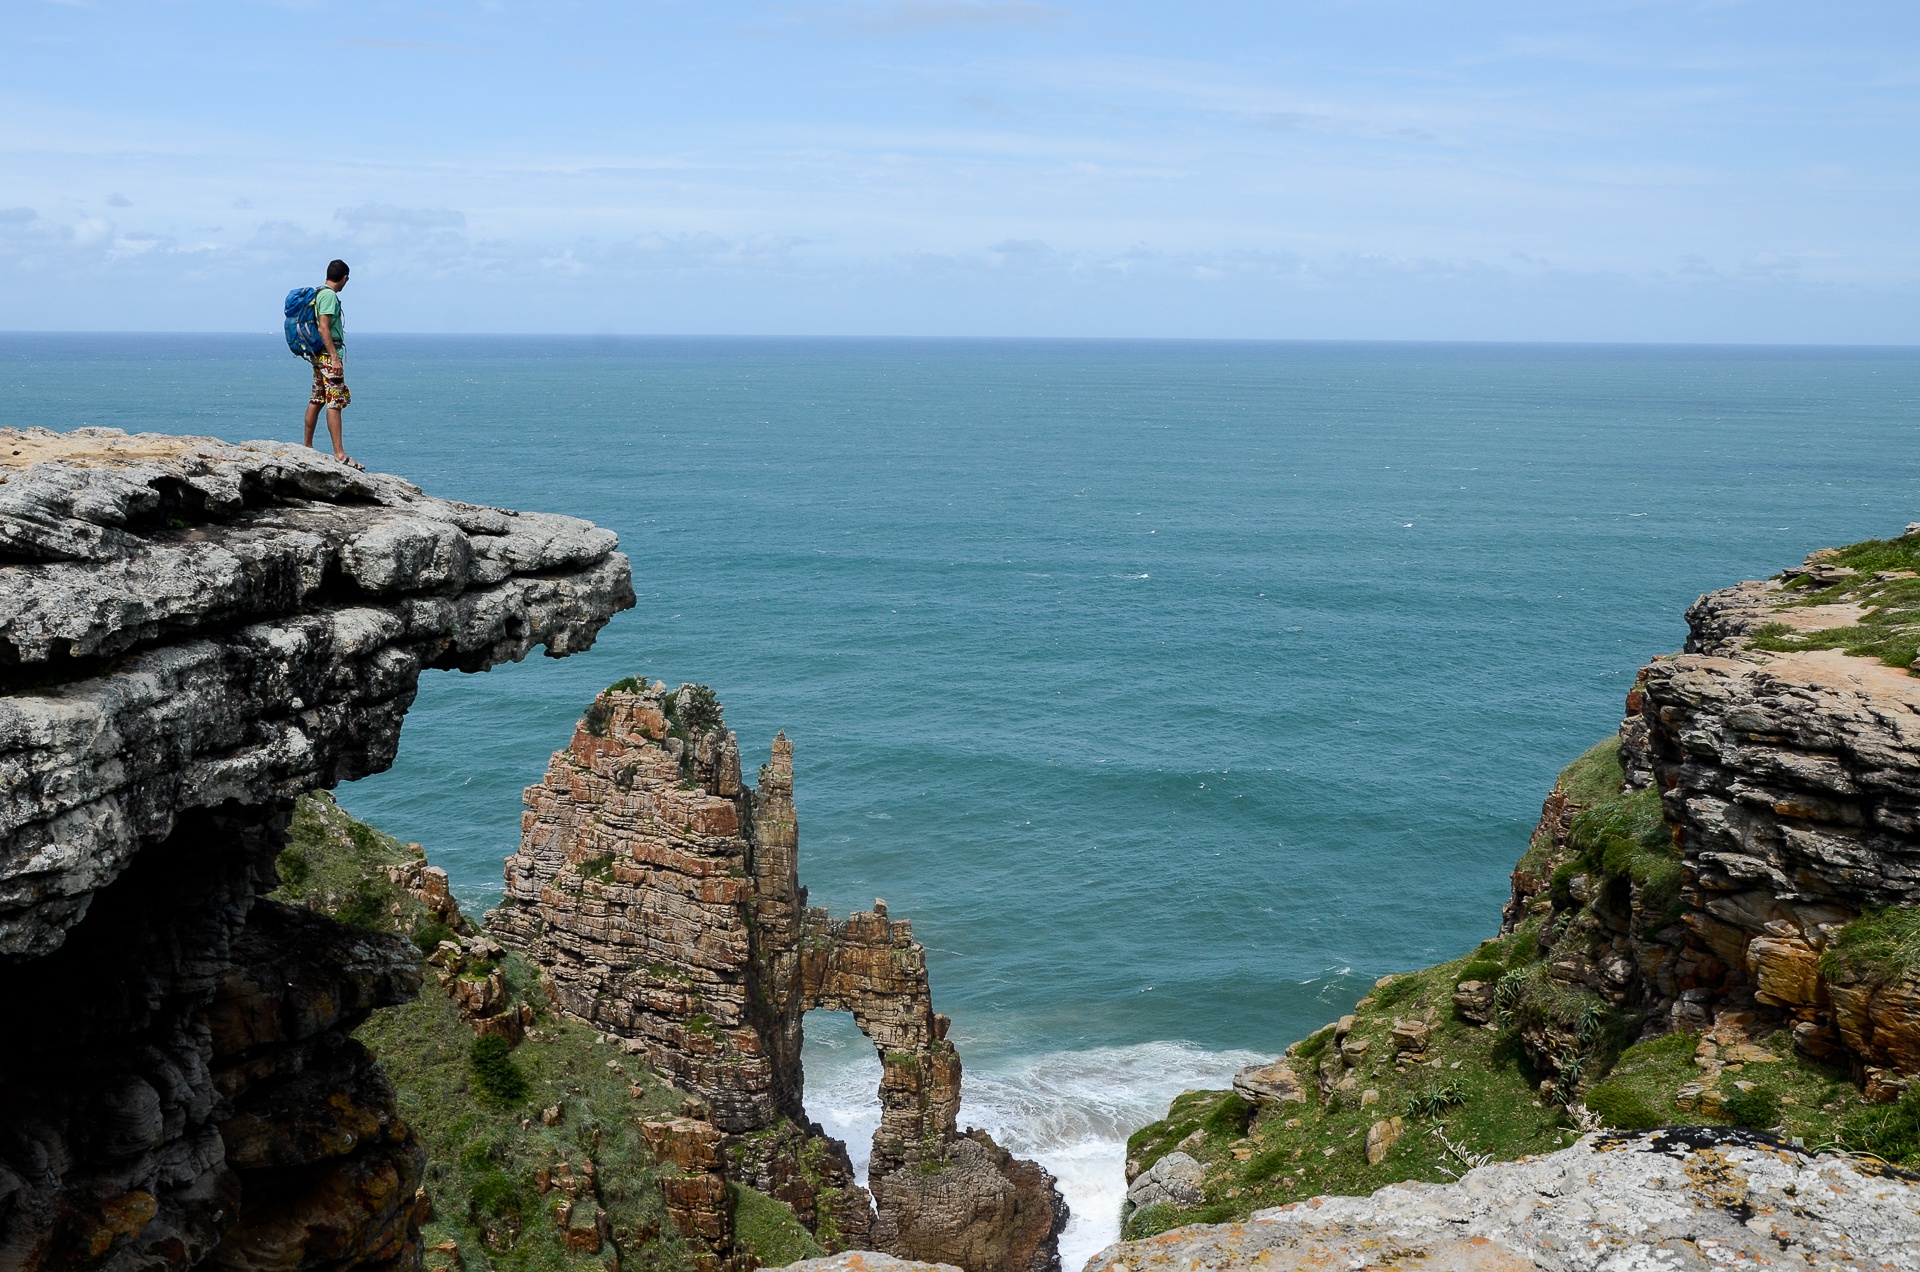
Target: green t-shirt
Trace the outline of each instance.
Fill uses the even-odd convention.
[[[316,294],[314,304],[316,319],[322,316],[331,316],[330,329],[333,341],[336,346],[344,346],[344,330],[342,306],[337,292],[329,287],[321,287]]]

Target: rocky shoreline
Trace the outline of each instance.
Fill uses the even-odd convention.
[[[1542,1229],[1453,1226],[1454,1237],[1497,1238],[1537,1267],[1599,1267],[1602,1248],[1639,1242],[1688,1260],[1708,1248],[1816,1267],[1907,1266],[1919,1258],[1920,1198],[1909,1175],[1874,1164],[1920,1159],[1920,680],[1911,673],[1920,629],[1920,533],[1818,552],[1775,578],[1704,595],[1689,611],[1686,651],[1653,660],[1636,679],[1621,729],[1561,774],[1513,880],[1499,933],[1462,960],[1383,980],[1346,1016],[1236,1079],[1233,1092],[1191,1092],[1130,1144],[1127,1242],[1094,1261],[1103,1270],[1148,1264],[1300,1266],[1362,1248],[1342,1242],[1415,1240],[1390,1178],[1441,1181],[1419,1196],[1432,1214],[1474,1212],[1488,1192],[1524,1200],[1526,1174],[1490,1164],[1507,1158],[1565,1169],[1581,1213],[1643,1213],[1634,1183],[1602,1166],[1596,1152],[1687,1125],[1778,1132],[1760,1147],[1792,1168],[1839,1172],[1826,1191],[1889,1206],[1872,1251],[1825,1246],[1813,1227],[1757,1238],[1728,1232],[1710,1211],[1665,1231],[1595,1218],[1588,1255]],[[1302,1204],[1349,1227],[1316,1229],[1296,1212]],[[1224,1219],[1253,1219],[1244,1232],[1206,1226]]]
[[[94,431],[1,430],[0,468],[0,947],[31,1029],[0,1052],[0,1266],[38,1269],[749,1271],[757,1266],[1055,1272],[1065,1209],[1050,1175],[957,1123],[962,1070],[910,925],[882,903],[840,919],[810,906],[801,884],[792,745],[778,736],[754,784],[708,689],[626,679],[597,696],[528,799],[502,907],[474,923],[421,852],[348,818],[323,791],[390,765],[420,673],[581,651],[635,595],[614,535],[575,519],[457,504],[288,446]],[[1706,1267],[1744,1260],[1813,1268],[1920,1266],[1920,1068],[1920,550],[1918,533],[1821,552],[1775,578],[1708,594],[1689,611],[1689,646],[1641,672],[1619,732],[1570,765],[1546,800],[1496,934],[1456,961],[1381,979],[1353,1010],[1217,1092],[1188,1092],[1128,1143],[1126,1239],[1093,1261],[1099,1272],[1401,1264],[1470,1268]],[[868,1187],[803,1107],[801,1020],[809,1009],[850,1010],[882,1059],[881,1108]]]

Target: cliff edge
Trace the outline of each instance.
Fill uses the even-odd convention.
[[[373,1009],[412,996],[421,982],[419,953],[409,942],[267,899],[296,795],[386,768],[423,669],[481,670],[543,646],[552,657],[587,648],[611,615],[634,604],[627,562],[611,533],[574,519],[435,500],[398,478],[350,470],[300,446],[88,430],[0,430],[0,858],[0,956],[12,964],[15,1032],[0,1055],[0,1265],[25,1268],[277,1268],[417,1267],[422,1148],[394,1105],[392,1086],[349,1034]]]
[[[1869,1155],[1840,1171],[1893,1179],[1871,1163],[1920,1164],[1920,828],[1920,525],[1898,538],[1821,551],[1775,577],[1707,594],[1689,609],[1687,649],[1652,661],[1637,677],[1621,727],[1560,774],[1513,878],[1499,933],[1459,960],[1382,979],[1349,1013],[1236,1077],[1232,1092],[1189,1092],[1129,1143],[1126,1237],[1143,1240],[1183,1225],[1238,1220],[1317,1197],[1316,1211],[1365,1220],[1367,1204],[1324,1199],[1369,1194],[1403,1179],[1486,1188],[1498,1160],[1582,1161],[1628,1141],[1591,1132],[1650,1133],[1679,1126],[1661,1144],[1742,1128],[1768,1136],[1768,1153]],[[1221,1268],[1257,1256],[1280,1267],[1300,1252],[1267,1229],[1244,1249],[1232,1240],[1186,1252]],[[1894,1241],[1865,1265],[1904,1266],[1920,1228],[1920,1204],[1909,1189],[1872,1185],[1898,1201]],[[1855,1266],[1800,1232],[1794,1266]],[[1584,1202],[1633,1207],[1635,1194],[1607,1186]],[[1571,1255],[1542,1267],[1589,1267]],[[1719,1242],[1708,1223],[1694,1237]]]

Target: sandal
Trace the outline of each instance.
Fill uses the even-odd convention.
[[[349,467],[359,471],[365,471],[365,466],[361,463],[350,456],[341,458],[337,461],[342,463]]]

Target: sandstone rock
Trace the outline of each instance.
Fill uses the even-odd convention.
[[[1484,1025],[1491,1022],[1496,988],[1493,983],[1474,980],[1459,982],[1452,997],[1457,1012],[1461,1019],[1472,1024]]]
[[[511,514],[432,499],[396,478],[356,473],[300,447],[84,431],[7,430],[0,452],[0,834],[0,946],[22,1028],[0,1054],[0,1267],[298,1268],[417,1265],[424,1155],[373,1060],[348,1035],[371,1010],[418,992],[421,962],[413,946],[265,901],[294,795],[385,768],[423,668],[481,669],[543,645],[556,656],[587,647],[611,614],[633,603],[626,563],[610,534],[573,519]],[[445,882],[423,871],[405,884],[430,895]]]
[[[743,783],[738,745],[706,689],[635,684],[600,694],[540,783],[527,789],[521,849],[506,862],[504,904],[486,917],[486,930],[542,967],[555,1006],[645,1053],[654,1069],[696,1094],[727,1145],[726,1178],[779,1198],[830,1241],[957,1263],[971,1272],[1042,1272],[1052,1265],[1065,1211],[1050,1176],[1032,1163],[1016,1161],[979,1132],[958,1133],[961,1067],[943,1016],[933,1012],[924,949],[881,901],[842,920],[807,905],[799,879],[791,742],[779,735],[754,787]],[[882,1059],[881,1118],[870,1155],[871,1210],[843,1145],[826,1137],[805,1114],[800,1064],[803,1014],[813,1008],[849,1011]],[[723,1256],[725,1236],[709,1243]]]
[[[1232,1089],[1243,1098],[1251,1102],[1265,1101],[1275,1103],[1304,1102],[1307,1097],[1304,1089],[1293,1068],[1282,1059],[1265,1064],[1243,1067],[1233,1076]]]
[[[1815,1157],[1751,1133],[1698,1128],[1637,1134],[1599,1133],[1555,1154],[1474,1169],[1453,1184],[1396,1184],[1367,1197],[1324,1197],[1256,1214],[1245,1224],[1194,1225],[1152,1239],[1111,1245],[1089,1262],[1086,1272],[1284,1272],[1339,1268],[1416,1267],[1498,1272],[1626,1268],[1793,1267],[1835,1272],[1920,1266],[1920,1184],[1843,1157]]]
[[[1920,997],[1902,986],[1828,985],[1820,972],[1820,953],[1831,932],[1868,909],[1920,900],[1920,679],[1872,660],[1832,651],[1758,653],[1747,642],[1766,623],[1784,621],[1801,630],[1858,622],[1858,610],[1846,605],[1779,609],[1792,596],[1778,583],[1750,583],[1704,596],[1689,612],[1688,654],[1656,661],[1643,672],[1644,705],[1654,762],[1693,886],[1687,920],[1702,969],[1720,968],[1715,996],[1751,991],[1772,1028],[1790,1025],[1817,1050],[1835,1038],[1857,1065],[1920,1073]],[[1845,580],[1816,561],[1800,573]]]
[[[1392,1148],[1405,1134],[1405,1123],[1401,1116],[1377,1121],[1368,1129],[1365,1145],[1365,1156],[1369,1165],[1377,1165],[1384,1160]]]
[[[1396,1018],[1392,1026],[1392,1042],[1397,1053],[1422,1053],[1426,1050],[1431,1033],[1430,1027],[1421,1020],[1403,1020]]]
[[[1003,1268],[1026,1272],[1060,1272],[1057,1240],[1069,1216],[1052,1176],[1034,1162],[1017,1159],[975,1129],[952,1143],[943,1161],[922,1160],[875,1181],[875,1244],[911,1251],[922,1260],[954,1264],[964,1269]]]
[[[1134,1181],[1127,1192],[1127,1202],[1136,1210],[1159,1204],[1169,1204],[1182,1208],[1197,1207],[1204,1202],[1205,1170],[1198,1161],[1185,1152],[1175,1151],[1164,1156]]]
[[[1357,1068],[1365,1059],[1371,1046],[1368,1040],[1350,1035],[1342,1039],[1339,1049],[1341,1059],[1350,1068]]]

